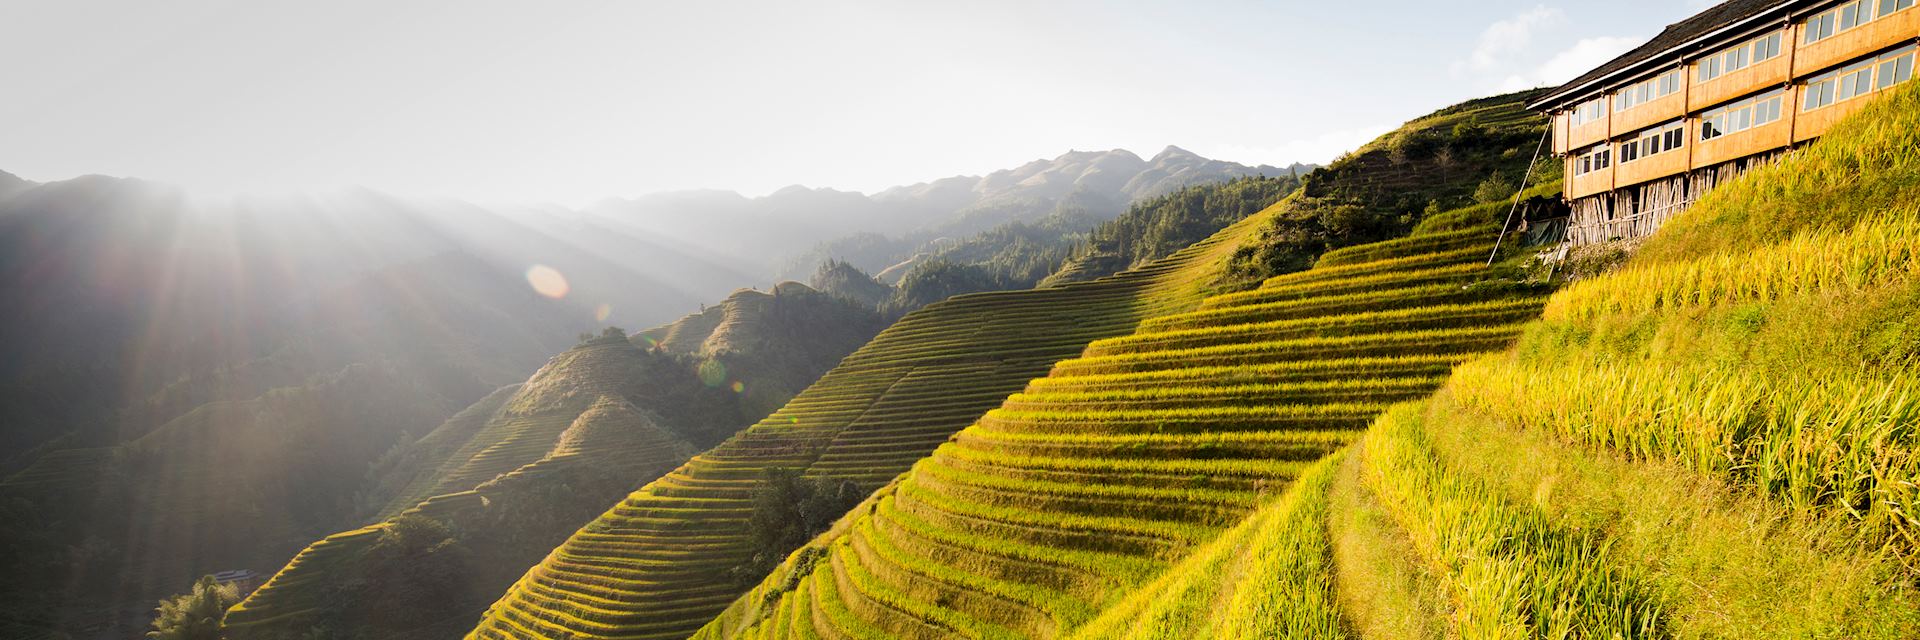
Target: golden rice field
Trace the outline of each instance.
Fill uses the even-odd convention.
[[[471,638],[685,638],[741,596],[725,575],[750,553],[745,530],[751,490],[769,468],[802,469],[807,476],[851,480],[870,490],[883,486],[1059,361],[1081,352],[1091,341],[1126,334],[1143,318],[1191,309],[1202,299],[1201,286],[1239,242],[1267,218],[1256,214],[1173,256],[1113,277],[1052,288],[960,296],[905,316],[772,415],[638,491],[589,524],[532,569],[492,607]]]
[[[1288,637],[1653,638],[1912,638],[1920,631],[1920,593],[1916,593],[1916,486],[1920,479],[1920,270],[1908,246],[1920,209],[1920,93],[1909,87],[1873,105],[1814,146],[1709,194],[1619,269],[1561,290],[1512,350],[1464,363],[1434,398],[1395,405],[1354,445],[1314,466],[1280,498],[1072,634],[1084,638]]]
[[[698,638],[1057,638],[1102,627],[1089,626],[1101,612],[1127,605],[1126,595],[1169,575],[1168,569],[1246,528],[1241,523],[1265,505],[1291,501],[1289,486],[1325,484],[1315,464],[1353,441],[1389,405],[1431,394],[1455,363],[1508,346],[1545,303],[1545,289],[1502,281],[1483,265],[1494,247],[1495,231],[1479,227],[1330,251],[1313,270],[1271,278],[1256,290],[1207,298],[1195,310],[1154,317],[1129,335],[1098,340],[960,432],[700,631]],[[1275,606],[1248,593],[1245,608]]]

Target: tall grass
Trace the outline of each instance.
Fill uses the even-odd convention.
[[[1433,573],[1443,576],[1454,636],[1472,638],[1660,638],[1663,625],[1658,607],[1636,577],[1617,570],[1605,560],[1606,549],[1589,536],[1560,530],[1536,513],[1506,505],[1488,486],[1450,473],[1435,456],[1423,427],[1419,404],[1405,404],[1388,411],[1359,445],[1363,462],[1361,480],[1404,530]]]
[[[1506,359],[1469,363],[1458,368],[1451,391],[1471,407],[1576,441],[1644,459],[1670,460],[1699,471],[1754,486],[1794,507],[1832,509],[1850,514],[1868,528],[1920,543],[1920,455],[1916,455],[1916,430],[1920,430],[1920,377],[1835,377],[1781,380],[1707,366],[1655,362],[1524,364]]]
[[[1647,313],[1662,309],[1696,307],[1751,301],[1764,301],[1817,293],[1858,293],[1884,286],[1912,281],[1920,272],[1920,209],[1909,203],[1853,228],[1816,227],[1768,246],[1666,261],[1638,260],[1605,277],[1576,283],[1551,299],[1544,317],[1556,321],[1584,320],[1611,313]]]

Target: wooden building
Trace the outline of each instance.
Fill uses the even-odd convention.
[[[1566,240],[1574,245],[1645,236],[1717,184],[1823,134],[1839,119],[1855,111],[1873,95],[1912,79],[1920,30],[1920,12],[1915,0],[1730,0],[1669,27],[1647,43],[1550,92],[1529,107],[1549,114],[1553,123],[1553,149],[1565,164],[1565,196],[1573,209]]]

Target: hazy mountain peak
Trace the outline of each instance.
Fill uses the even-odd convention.
[[[4,171],[0,171],[0,197],[5,197],[15,192],[29,188],[36,184]]]
[[[1179,158],[1188,158],[1200,160],[1206,160],[1200,156],[1183,148],[1173,145],[1168,145],[1150,160],[1155,164]]]

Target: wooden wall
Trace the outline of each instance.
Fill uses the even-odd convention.
[[[1765,125],[1703,141],[1696,141],[1691,168],[1704,168],[1734,159],[1788,146],[1791,142],[1793,127],[1793,118],[1788,112],[1794,109],[1797,92],[1789,90],[1783,98],[1783,113],[1781,119]],[[1690,132],[1696,139],[1698,134],[1698,120],[1692,120],[1694,125]]]
[[[1644,157],[1631,162],[1617,165],[1615,176],[1616,187],[1625,187],[1663,178],[1684,172],[1691,168],[1686,147]]]
[[[1783,38],[1781,55],[1693,86],[1689,89],[1688,112],[1698,112],[1764,90],[1785,85],[1789,80],[1790,65],[1795,57],[1791,47],[1796,41],[1797,28],[1788,27]],[[1689,65],[1689,83],[1697,76],[1699,63]]]
[[[1578,150],[1607,139],[1611,134],[1610,122],[1611,118],[1610,98],[1607,110],[1608,115],[1597,120],[1573,126],[1569,135],[1569,149]]]
[[[1825,134],[1835,123],[1865,106],[1878,92],[1859,96],[1811,111],[1799,113],[1792,138],[1795,143],[1804,142]]]
[[[1609,191],[1615,188],[1614,174],[1617,164],[1608,168],[1590,172],[1579,176],[1574,176],[1569,168],[1564,189],[1566,197],[1572,199]]]
[[[1797,50],[1794,56],[1794,78],[1800,78],[1824,71],[1833,66],[1894,46],[1920,38],[1920,5],[1893,13],[1811,45],[1801,45],[1798,39],[1794,40]]]
[[[1612,128],[1617,135],[1628,135],[1651,126],[1675,119],[1687,114],[1688,92],[1684,89],[1667,96],[1612,114],[1613,121]]]

